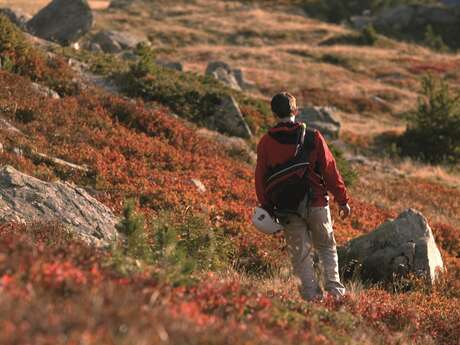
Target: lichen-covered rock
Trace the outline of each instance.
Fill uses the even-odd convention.
[[[236,90],[242,91],[240,90],[250,91],[256,89],[256,85],[252,82],[245,79],[242,69],[232,69],[230,65],[222,61],[212,61],[207,66],[205,74],[212,77],[226,85]]]
[[[110,209],[89,195],[86,191],[71,184],[63,182],[46,182],[30,176],[16,170],[10,166],[3,166],[0,170],[0,222],[14,221],[18,222],[57,221],[66,225],[68,230],[92,245],[106,245],[117,238],[117,232],[115,226],[119,221]]]
[[[85,34],[91,30],[93,23],[93,14],[86,0],[54,0],[35,15],[27,24],[27,29],[33,34],[39,37],[47,40],[56,42],[62,45],[68,45],[76,41]]]
[[[211,76],[213,77],[227,86],[235,90],[241,91],[241,88],[238,83],[233,73],[232,72],[228,72],[226,69],[222,68],[218,68],[212,72]]]
[[[375,282],[389,282],[395,277],[401,277],[408,273],[412,273],[429,278],[433,283],[436,279],[439,271],[444,269],[443,261],[439,250],[437,246],[431,229],[425,217],[418,211],[408,209],[399,215],[397,219],[387,221],[370,233],[354,239],[348,242],[345,247],[339,248],[339,254],[341,269],[347,273],[352,274],[357,269],[363,279]]]

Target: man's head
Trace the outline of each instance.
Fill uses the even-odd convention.
[[[296,115],[297,111],[296,99],[293,95],[287,92],[281,92],[274,96],[271,101],[271,108],[273,113],[279,118],[284,118],[289,117],[293,115]]]

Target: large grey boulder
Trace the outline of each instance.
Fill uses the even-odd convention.
[[[12,22],[16,25],[23,30],[25,30],[27,21],[28,21],[33,17],[28,14],[18,9],[2,8],[0,8],[0,15],[3,15],[7,17]]]
[[[64,224],[70,232],[78,236],[90,244],[101,245],[106,245],[117,238],[117,233],[115,225],[119,222],[110,209],[89,195],[86,191],[71,184],[63,182],[45,182],[20,172],[9,166],[2,166],[0,170],[0,222],[12,221],[16,222],[57,221]]]
[[[128,49],[134,49],[140,43],[146,39],[128,33],[116,31],[105,31],[105,30],[97,33],[92,39],[91,44],[97,44],[104,52],[111,53],[116,53]]]
[[[245,138],[252,138],[252,133],[246,122],[236,101],[233,96],[222,96],[213,113],[207,120],[207,126],[212,129],[215,129],[233,136]]]
[[[339,137],[341,124],[335,115],[333,109],[328,107],[307,107],[299,109],[298,117],[296,117],[296,121],[300,122],[304,122],[311,128],[319,130],[321,134],[330,139],[336,139]]]
[[[86,0],[55,0],[38,12],[27,24],[28,30],[33,34],[39,37],[47,40],[56,42],[62,45],[68,45],[74,42],[91,30],[93,23],[93,14]]]
[[[370,233],[354,239],[347,243],[345,247],[339,248],[340,264],[342,271],[350,273],[358,269],[362,278],[374,282],[390,282],[396,277],[400,277],[410,273],[426,277],[433,283],[438,276],[438,272],[444,269],[443,261],[439,250],[437,246],[431,229],[425,217],[416,210],[408,209],[400,214],[397,219],[387,221]]]

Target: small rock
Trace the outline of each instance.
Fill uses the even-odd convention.
[[[93,14],[86,0],[54,0],[37,13],[27,24],[27,29],[33,34],[47,40],[56,42],[62,45],[68,45],[76,41],[91,30],[93,23]]]
[[[357,156],[353,156],[347,157],[347,161],[351,162],[349,163],[354,163],[364,165],[369,165],[370,163],[369,158],[368,160],[365,156],[359,155],[355,155]]]
[[[123,32],[115,31],[99,31],[93,38],[91,44],[98,44],[104,52],[111,53],[116,53],[128,49],[134,49],[140,43],[146,39],[138,37],[131,34]]]
[[[81,48],[80,43],[78,42],[74,42],[76,43],[73,43],[69,46],[75,50],[80,50]]]
[[[200,193],[205,193],[207,190],[205,186],[200,180],[196,179],[191,179],[191,181],[195,186]]]
[[[341,124],[334,114],[332,108],[326,107],[308,107],[299,109],[299,114],[296,118],[296,121],[300,122],[304,122],[311,128],[319,130],[321,134],[330,139],[336,139],[339,137]]]
[[[100,44],[92,42],[89,46],[89,50],[92,52],[103,52],[103,50],[101,46],[100,45]]]
[[[42,96],[45,97],[49,97],[53,99],[60,99],[60,98],[59,94],[55,91],[47,87],[34,82],[32,82],[31,85],[32,89]]]

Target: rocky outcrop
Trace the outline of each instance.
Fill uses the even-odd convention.
[[[55,91],[43,85],[33,82],[31,84],[31,88],[38,94],[44,97],[48,97],[54,99],[60,99],[60,98],[59,94]]]
[[[137,45],[145,40],[144,38],[133,35],[128,33],[116,31],[100,31],[95,35],[91,41],[90,45],[95,45],[92,47],[100,47],[101,50],[108,53],[117,53],[129,49],[134,49]],[[92,50],[97,50],[97,48],[92,48]]]
[[[410,273],[426,277],[433,283],[438,276],[438,272],[444,269],[443,261],[439,250],[436,244],[432,231],[425,218],[420,212],[409,209],[399,215],[397,219],[388,221],[370,233],[351,240],[345,247],[339,248],[340,269],[349,275],[359,273],[363,280],[375,282],[390,282],[396,277],[400,277]]]
[[[233,89],[241,91],[242,90],[250,91],[255,89],[255,85],[253,82],[246,80],[243,73],[241,69],[232,69],[229,64],[221,61],[213,61],[208,64],[205,74],[212,77]]]
[[[9,166],[0,167],[0,222],[12,221],[16,222],[57,221],[65,225],[67,229],[90,244],[101,245],[106,245],[117,238],[117,232],[115,226],[118,222],[111,210],[89,195],[86,191],[71,184],[63,182],[45,182],[20,172]]]
[[[92,12],[86,0],[55,0],[37,13],[27,24],[28,30],[33,34],[39,37],[47,40],[56,42],[62,45],[68,45],[75,42],[92,28],[93,22],[93,17]]]
[[[231,96],[222,96],[212,115],[207,119],[207,126],[212,129],[215,129],[230,135],[248,139],[252,137],[252,133],[243,116],[236,100]]]
[[[9,18],[9,20],[23,30],[25,30],[27,22],[33,17],[30,15],[17,9],[4,8],[0,8],[0,15],[3,15]]]
[[[319,130],[324,136],[330,139],[336,139],[339,137],[341,124],[340,122],[334,114],[333,109],[328,107],[308,107],[299,109],[299,113],[297,117],[296,116],[296,121],[300,122],[304,122],[311,128]]]

